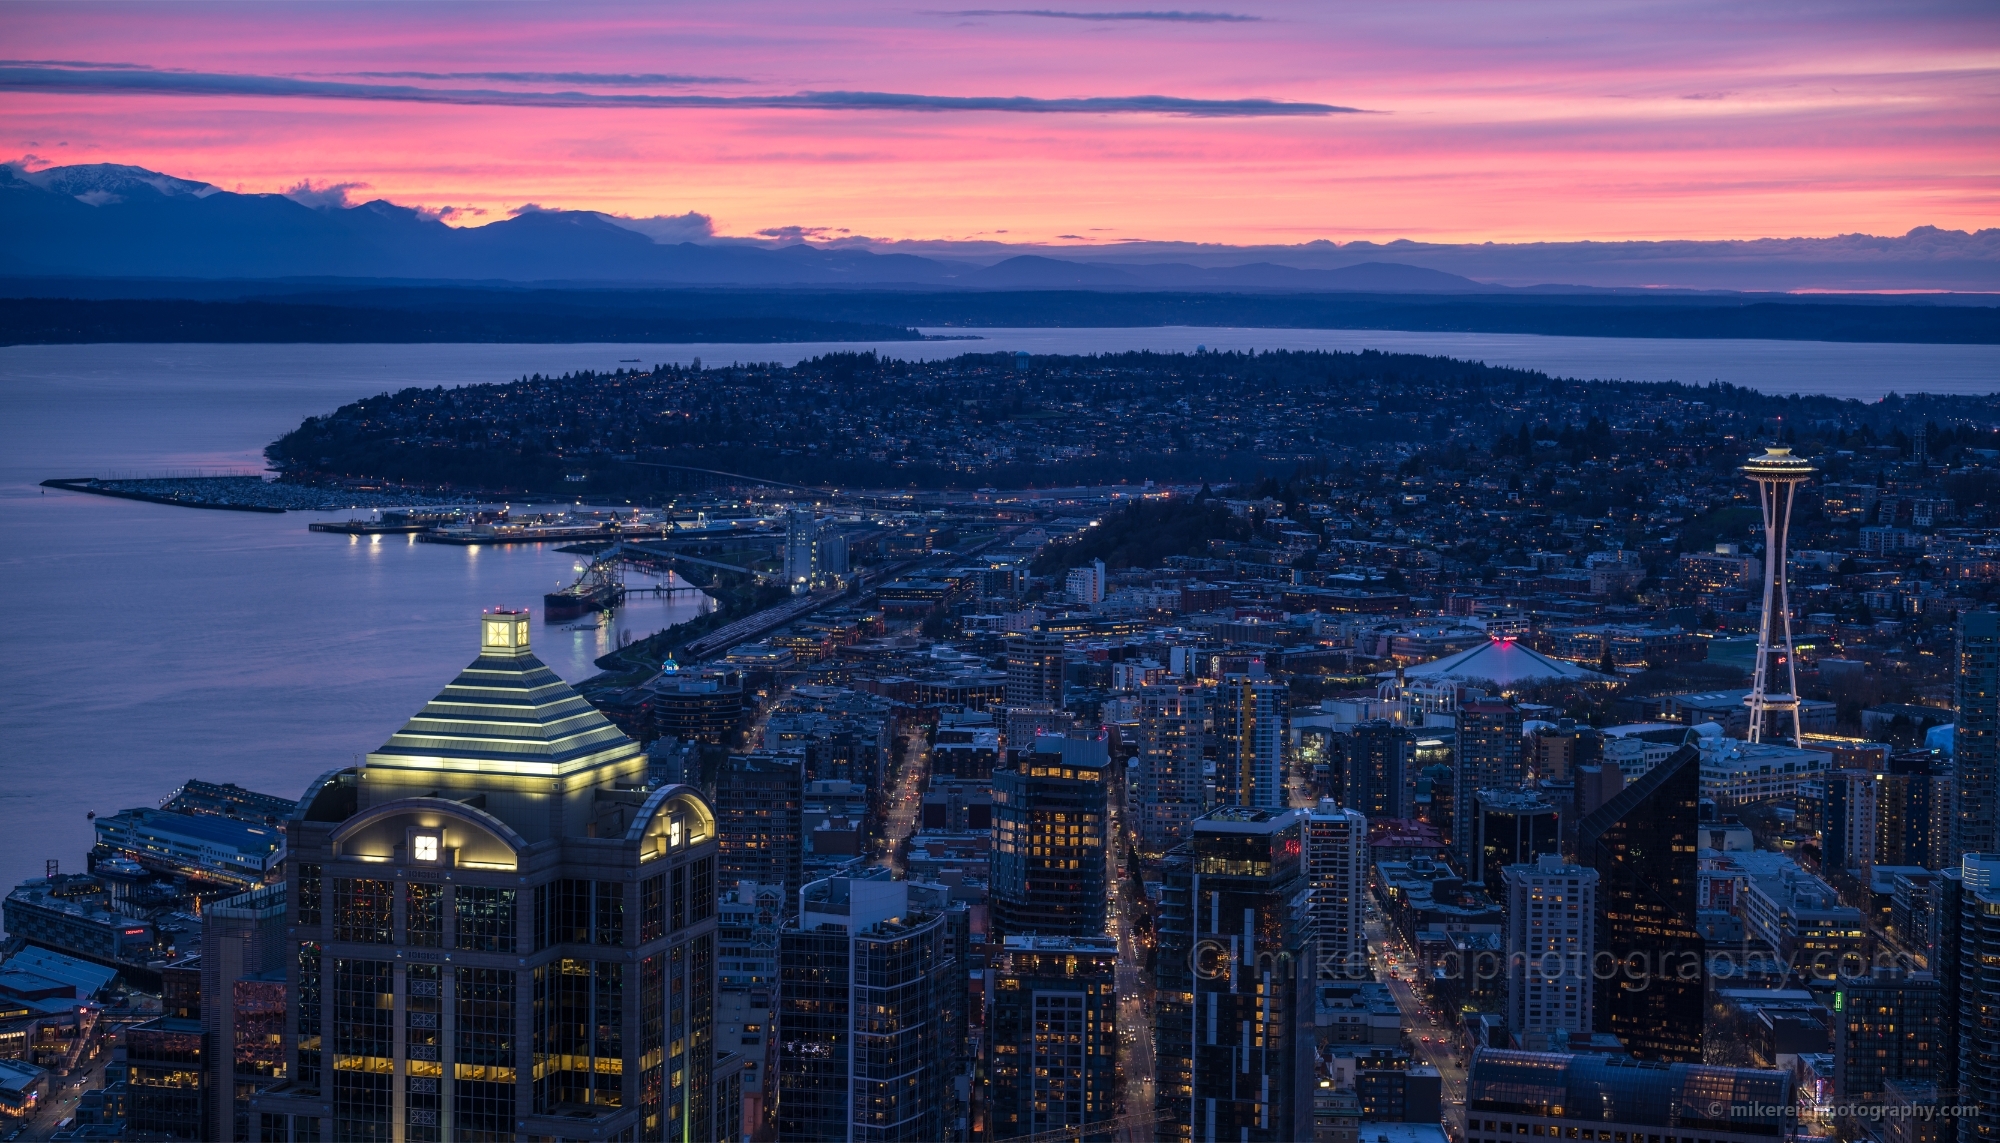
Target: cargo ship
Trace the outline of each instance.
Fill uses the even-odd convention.
[[[621,592],[615,584],[603,581],[593,582],[585,580],[560,591],[544,594],[544,622],[552,623],[572,620],[589,613],[611,609],[618,603]]]
[[[585,614],[612,609],[623,602],[625,591],[623,581],[623,548],[621,543],[616,543],[599,555],[586,567],[579,565],[580,575],[575,583],[559,591],[544,594],[544,623],[556,623],[577,618]]]

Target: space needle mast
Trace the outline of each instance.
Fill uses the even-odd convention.
[[[1790,712],[1793,729],[1792,737],[1795,748],[1802,745],[1802,731],[1787,586],[1787,549],[1789,525],[1797,486],[1817,473],[1810,461],[1792,455],[1790,448],[1767,448],[1764,455],[1754,458],[1742,467],[1743,474],[1758,487],[1764,526],[1763,598],[1752,688],[1744,700],[1749,708],[1748,742],[1762,742],[1768,712]],[[1786,681],[1782,693],[1770,693],[1775,618],[1779,626]]]

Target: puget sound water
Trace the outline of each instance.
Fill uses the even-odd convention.
[[[43,478],[261,470],[261,447],[303,419],[363,396],[404,387],[475,383],[621,363],[768,361],[871,348],[902,357],[942,357],[975,350],[1080,353],[1128,350],[1367,348],[1469,357],[1576,377],[1737,383],[1775,392],[1818,392],[1873,400],[1888,391],[2000,392],[2000,347],[1564,338],[1510,335],[1164,327],[1156,329],[937,330],[981,340],[921,343],[740,345],[120,345],[0,347],[0,585],[8,611],[0,629],[0,893],[53,860],[79,871],[93,835],[86,815],[157,803],[189,777],[295,797],[312,778],[378,746],[475,655],[474,613],[486,606],[540,607],[541,594],[572,578],[576,557],[545,547],[462,548],[308,533],[311,516],[199,511],[39,489]],[[672,603],[644,598],[596,632],[534,626],[537,653],[567,680],[581,680],[624,629],[639,637],[686,615],[697,603],[684,595]]]

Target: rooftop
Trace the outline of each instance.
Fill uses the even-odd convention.
[[[117,814],[97,819],[96,826],[100,836],[127,828],[154,833],[171,834],[230,848],[239,852],[266,853],[275,851],[282,843],[282,833],[277,827],[211,814],[185,813],[147,807],[136,807],[123,810]]]
[[[1512,639],[1490,639],[1464,651],[1406,669],[1405,677],[1415,679],[1450,677],[1491,681],[1504,689],[1546,681],[1611,682],[1609,677],[1564,661],[1552,659]],[[1385,672],[1382,677],[1393,677],[1394,672]]]
[[[557,776],[638,752],[638,746],[529,651],[526,612],[487,612],[482,618],[482,641],[478,658],[366,760],[368,767],[404,770],[451,770]]]
[[[1004,938],[1004,947],[1009,951],[1058,952],[1069,952],[1116,955],[1118,943],[1111,937],[1077,937],[1028,935],[1009,935]]]
[[[12,1059],[0,1059],[0,1089],[12,1092],[22,1092],[47,1076],[46,1070],[22,1060]]]
[[[1644,1062],[1614,1057],[1486,1049],[1476,1055],[1468,1071],[1466,1093],[1467,1107],[1512,1111],[1525,1105],[1542,1114],[1585,1121],[1636,1124],[1713,1124],[1717,1130],[1778,1135],[1787,1122],[1781,1110],[1792,1104],[1792,1079],[1782,1071],[1679,1063]]]
[[[116,977],[117,971],[99,964],[52,951],[33,945],[27,945],[0,965],[0,973],[21,973],[66,984],[75,988],[79,998],[92,998]]]

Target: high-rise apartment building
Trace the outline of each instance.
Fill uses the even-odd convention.
[[[1517,1037],[1590,1034],[1593,1030],[1593,982],[1598,874],[1594,869],[1579,867],[1550,852],[1529,863],[1509,865],[1502,872],[1505,912],[1508,1029]]]
[[[797,893],[788,896],[780,885],[743,882],[722,888],[718,899],[717,930],[718,999],[715,1024],[718,1052],[736,1052],[745,1060],[741,1087],[744,1107],[743,1123],[763,1123],[774,1093],[775,1039],[774,1030],[778,985],[778,940],[783,920],[797,904]]]
[[[1008,639],[1006,696],[1009,707],[1050,710],[1062,709],[1064,700],[1064,676],[1065,658],[1063,637],[1058,633],[1036,630]],[[1009,742],[1010,749],[1021,744]]]
[[[1108,905],[1108,763],[1102,752],[1062,751],[1064,739],[1039,738],[1038,745],[1053,747],[1055,752],[1031,751],[1012,767],[993,774],[993,826],[989,907],[992,925],[1000,935],[1033,934],[1085,937],[1104,935]]]
[[[1561,831],[1558,809],[1538,793],[1520,790],[1481,789],[1475,796],[1476,814],[1470,828],[1477,830],[1477,860],[1467,871],[1467,881],[1479,883],[1497,895],[1503,886],[1502,871],[1509,866],[1535,863],[1540,856],[1561,851]]]
[[[728,745],[735,737],[744,711],[744,688],[739,672],[718,670],[682,671],[670,660],[650,689],[649,705],[654,733],[688,742]]]
[[[1972,611],[1960,615],[1957,626],[1955,688],[1957,711],[1953,753],[1956,778],[1948,863],[1955,863],[1966,855],[2000,851],[2000,747],[2000,611]]]
[[[705,799],[688,786],[647,789],[645,754],[531,653],[527,612],[495,611],[480,616],[479,656],[429,704],[358,766],[331,771],[311,785],[288,824],[287,1082],[251,1099],[259,1138],[402,1140],[406,1143],[546,1137],[711,1139],[713,1135],[716,818]]]
[[[795,594],[809,590],[814,568],[819,525],[815,512],[810,508],[793,508],[786,513],[786,531],[784,553],[784,571],[786,582]]]
[[[1415,816],[1414,800],[1417,772],[1414,756],[1417,733],[1411,728],[1382,718],[1356,724],[1347,735],[1333,738],[1342,753],[1336,764],[1336,796],[1342,804],[1357,809],[1371,820],[1407,819]]]
[[[1142,848],[1150,853],[1161,854],[1186,840],[1193,819],[1205,809],[1204,761],[1210,744],[1208,688],[1186,685],[1154,685],[1139,689],[1137,754],[1132,760],[1137,804],[1132,807]]]
[[[1313,981],[1307,970],[1310,911],[1296,906],[1307,887],[1302,863],[1305,810],[1277,811],[1227,805],[1211,811],[1195,821],[1190,841],[1168,855],[1159,924],[1155,1025],[1157,1138],[1164,1140],[1227,1140],[1273,1143],[1311,1137],[1312,1106],[1306,1082],[1312,1068],[1298,1054],[1311,1049],[1300,1030],[1314,1019]]]
[[[1519,789],[1525,781],[1522,715],[1513,703],[1483,698],[1464,703],[1457,713],[1454,756],[1455,776],[1453,795],[1453,852],[1455,864],[1470,879],[1480,878],[1480,842],[1475,797],[1477,791]]]
[[[1821,832],[1823,866],[1861,874],[1876,865],[1937,868],[1943,863],[1953,824],[1954,789],[1951,762],[1940,750],[1920,750],[1897,754],[1867,769],[1835,770],[1826,776]]]
[[[953,1020],[965,975],[952,951],[946,916],[911,908],[909,882],[838,877],[810,883],[801,890],[800,912],[781,932],[777,1070],[779,1139],[861,1143],[912,1143],[949,1138],[952,1128]]]
[[[989,981],[986,1029],[988,1097],[986,1118],[989,1138],[1006,1139],[1071,1129],[1082,1143],[1111,1143],[1111,1131],[1090,1129],[1114,1119],[1119,1041],[1117,1025],[1117,942],[1109,937],[1007,936],[988,970]]]
[[[286,933],[287,886],[276,882],[203,907],[200,962],[201,1023],[204,1042],[213,1047],[202,1057],[206,1075],[202,1086],[209,1095],[205,1138],[224,1140],[257,1138],[250,1115],[250,1096],[277,1085],[286,1074],[285,1027],[288,1006],[285,976],[291,945]]]
[[[1958,1143],[1989,1143],[2000,1138],[2000,853],[1966,853],[1957,869],[1944,871],[1944,900],[1958,903],[1957,917],[1944,919],[1951,930],[1944,939],[1938,966],[1948,985],[1955,986],[1957,1082],[1956,1104],[1961,1108],[1976,1107],[1977,1111],[1962,1113],[1958,1121]]]
[[[1876,864],[1936,868],[1945,865],[1952,814],[1953,772],[1951,759],[1940,750],[1921,750],[1892,755],[1879,779],[1877,834],[1874,845]]]
[[[1881,770],[1835,770],[1824,777],[1823,820],[1821,834],[1822,863],[1826,869],[1863,873],[1877,863],[1876,844],[1880,824],[1878,798],[1881,791]]]
[[[1700,1061],[1702,1053],[1705,1000],[1705,944],[1697,928],[1700,754],[1692,745],[1683,747],[1618,793],[1579,824],[1578,861],[1599,874],[1596,954],[1609,954],[1621,972],[1598,975],[1593,1003],[1595,1030],[1614,1034],[1634,1056],[1649,1060]]]
[[[798,756],[738,755],[727,758],[717,775],[715,805],[719,835],[719,885],[726,887],[745,882],[782,887],[786,905],[796,904],[796,893],[802,885],[805,786],[802,761]]]
[[[1090,564],[1069,569],[1065,581],[1066,592],[1073,602],[1086,606],[1094,605],[1103,601],[1106,593],[1106,569],[1102,560],[1094,560]]]
[[[205,1048],[199,964],[181,961],[162,968],[162,1014],[126,1029],[115,1056],[126,1072],[128,1129],[142,1137],[194,1140],[205,1136],[205,1107],[211,1100],[233,1104],[228,1092],[215,1092],[206,1081],[216,1070],[209,1059],[216,1050]]]
[[[1287,686],[1262,674],[1227,674],[1218,686],[1214,722],[1218,745],[1218,798],[1223,803],[1277,811],[1287,805],[1284,758],[1287,724]]]
[[[1602,756],[1602,736],[1593,727],[1576,725],[1573,719],[1564,718],[1555,726],[1544,725],[1528,738],[1524,746],[1526,767],[1532,777],[1539,780],[1562,782],[1572,781],[1577,766],[1599,762]]]
[[[1910,973],[1891,967],[1879,967],[1866,976],[1840,979],[1833,1001],[1834,1097],[1839,1104],[1881,1102],[1891,1083],[1931,1082],[1949,1065],[1943,1056],[1944,990],[1932,972]]]
[[[847,539],[831,521],[819,519],[812,507],[790,509],[786,514],[786,531],[784,553],[784,571],[786,582],[794,593],[801,593],[832,583],[849,571]]]
[[[1331,799],[1322,799],[1305,821],[1304,852],[1311,893],[1312,946],[1315,976],[1321,979],[1364,979],[1369,977],[1364,911],[1368,864],[1368,820],[1360,811],[1342,807]]]

